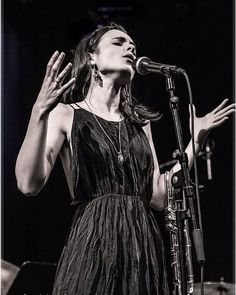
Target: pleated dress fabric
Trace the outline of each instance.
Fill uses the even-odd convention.
[[[74,198],[72,202],[77,208],[74,215],[70,232],[58,264],[54,285],[53,295],[140,295],[169,294],[165,266],[165,257],[162,239],[159,229],[149,204],[152,192],[153,162],[151,151],[148,140],[141,126],[125,118],[120,124],[122,153],[124,157],[124,164],[119,164],[117,153],[97,122],[96,118],[119,150],[119,139],[118,132],[119,122],[108,121],[98,116],[94,117],[92,113],[84,109],[74,109],[74,116],[71,134],[73,154],[73,170]]]

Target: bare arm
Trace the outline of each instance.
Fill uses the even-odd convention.
[[[18,188],[26,195],[36,195],[42,188],[45,184],[49,176],[58,154],[65,138],[63,131],[62,118],[64,114],[63,106],[58,105],[60,96],[67,88],[71,86],[75,79],[72,79],[62,87],[60,86],[59,81],[62,82],[72,66],[69,63],[64,70],[58,75],[59,69],[65,55],[55,52],[48,63],[46,72],[42,87],[32,110],[30,119],[25,137],[17,158],[15,170]]]
[[[150,146],[152,153],[154,163],[153,182],[153,190],[152,197],[150,203],[151,206],[158,210],[161,210],[164,206],[165,208],[166,194],[165,183],[164,178],[164,174],[161,174],[160,171],[158,160],[157,158],[155,149],[152,136],[150,123],[143,127],[143,128],[148,138]]]
[[[195,147],[196,153],[198,153],[210,130],[214,129],[222,124],[227,120],[229,115],[235,112],[235,104],[231,104],[227,106],[225,106],[229,100],[224,100],[221,104],[212,111],[203,117],[196,117],[195,107],[194,110],[194,121],[195,131],[194,129],[195,137]],[[149,124],[144,127],[144,131],[145,131],[149,140],[150,146],[152,151],[154,162],[153,188],[153,194],[151,199],[150,204],[154,209],[160,210],[164,208],[166,204],[166,192],[165,175],[160,173],[159,166],[153,142],[151,131],[150,124]],[[185,151],[188,157],[188,164],[190,170],[193,163],[193,152],[191,139],[187,146]],[[182,168],[178,162],[170,171],[170,176]],[[191,127],[191,120],[190,125]]]

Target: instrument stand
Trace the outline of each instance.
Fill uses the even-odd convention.
[[[166,88],[170,95],[170,107],[172,114],[178,146],[178,150],[174,153],[174,157],[179,160],[181,166],[181,170],[173,174],[171,181],[173,188],[180,188],[180,192],[176,201],[177,206],[176,215],[176,221],[178,230],[179,254],[179,259],[181,278],[180,282],[181,286],[180,291],[180,295],[186,295],[190,294],[188,289],[187,276],[186,266],[189,261],[186,261],[185,240],[184,225],[190,218],[193,231],[193,238],[197,257],[199,257],[198,250],[200,244],[201,251],[200,256],[201,256],[200,260],[205,260],[204,251],[202,251],[203,247],[202,246],[201,233],[198,227],[197,219],[195,214],[193,198],[194,192],[192,184],[189,173],[188,162],[188,158],[184,148],[182,131],[181,124],[179,116],[179,99],[174,93],[175,87],[173,79],[171,75],[166,75]]]

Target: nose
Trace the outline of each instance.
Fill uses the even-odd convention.
[[[134,45],[129,43],[124,47],[126,51],[130,51],[135,57],[136,55],[136,49]]]

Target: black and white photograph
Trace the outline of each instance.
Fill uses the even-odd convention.
[[[231,295],[235,294],[235,58],[234,1],[140,0],[3,0],[1,8],[2,23],[1,52],[1,132],[1,295]]]

